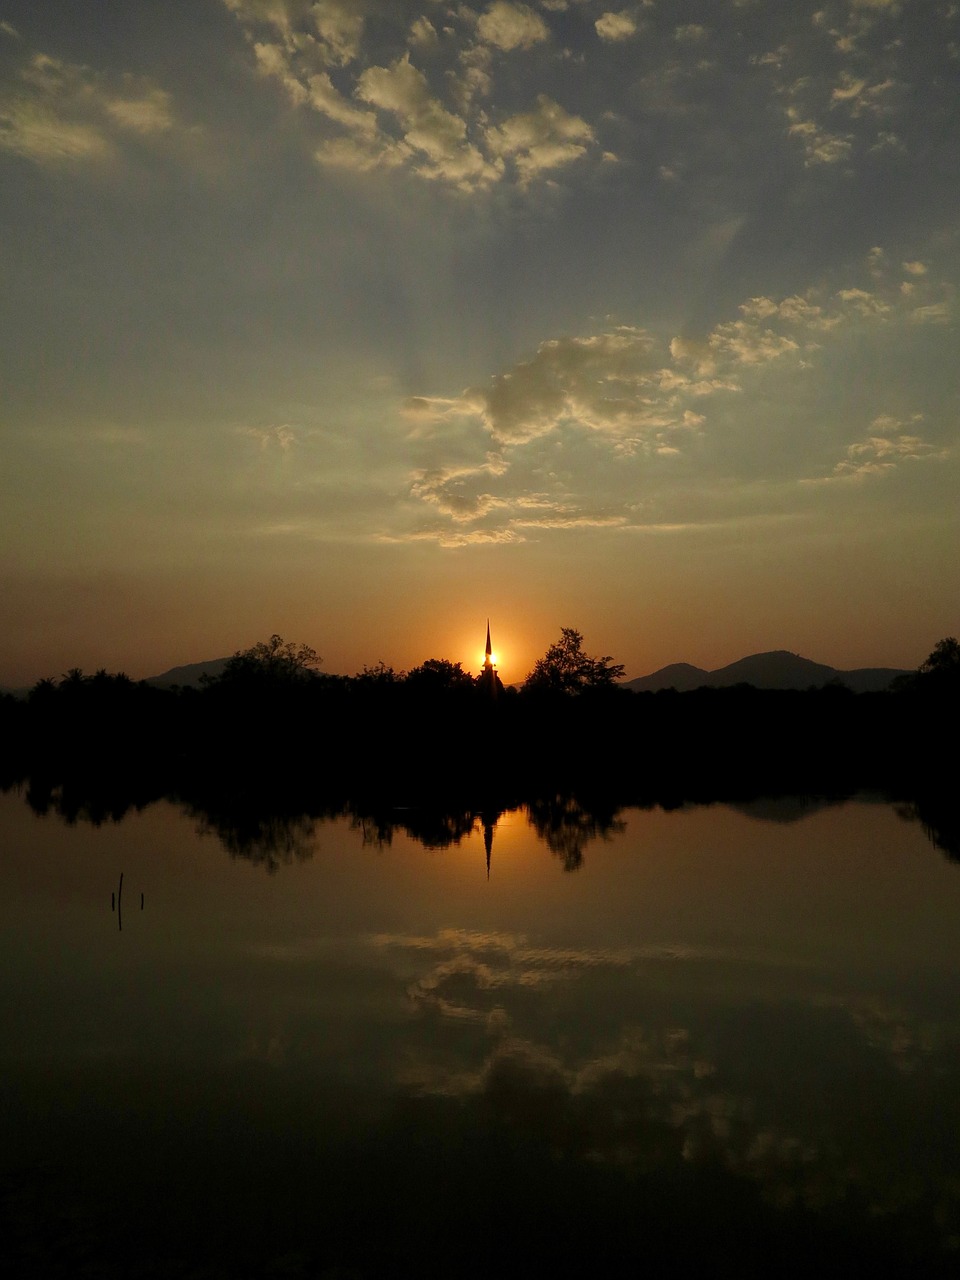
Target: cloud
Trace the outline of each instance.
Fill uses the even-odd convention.
[[[798,111],[792,107],[787,109],[788,118],[791,122],[788,128],[789,135],[798,138],[803,145],[806,165],[833,165],[848,159],[853,149],[853,141],[851,137],[829,132],[812,120],[800,118]]]
[[[923,324],[947,324],[951,317],[951,306],[946,300],[915,308],[910,314],[910,318],[914,323]]]
[[[876,294],[859,288],[840,289],[836,296],[851,310],[867,318],[878,317],[889,314],[892,305]]]
[[[694,23],[678,25],[674,31],[674,37],[677,42],[684,43],[700,43],[706,40],[709,31],[702,25]]]
[[[494,3],[478,16],[463,6],[447,15],[457,26],[444,29],[444,45],[428,15],[422,14],[404,29],[402,50],[387,60],[365,47],[361,64],[356,62],[365,31],[356,9],[339,0],[318,12],[289,4],[227,0],[248,34],[259,73],[279,82],[295,107],[310,109],[334,130],[319,138],[313,152],[320,163],[364,171],[376,168],[402,168],[470,194],[509,179],[524,187],[585,155],[596,139],[593,127],[545,94],[537,94],[529,109],[509,113],[480,107],[493,88],[493,50],[521,51],[548,38],[550,32],[542,17],[526,4]]]
[[[485,143],[495,158],[511,160],[524,184],[545,172],[568,164],[584,155],[594,139],[593,129],[581,118],[570,114],[545,95],[539,95],[535,110],[513,116],[487,131]]]
[[[494,440],[520,444],[547,434],[566,419],[594,429],[620,431],[636,420],[644,405],[633,395],[623,395],[624,390],[653,381],[658,361],[652,358],[655,342],[644,330],[624,328],[584,338],[564,338],[545,341],[530,360],[518,363],[507,372],[496,376],[487,388],[474,388],[464,393],[462,404],[471,406]]]
[[[890,94],[901,87],[891,78],[871,85],[865,77],[856,77],[846,70],[841,75],[839,83],[831,91],[831,102],[834,107],[843,106],[856,118],[866,113],[878,115],[887,112],[892,109],[887,100]]]
[[[744,364],[760,364],[799,350],[799,345],[794,339],[744,320],[738,320],[719,325],[710,336],[709,345],[722,354]]]
[[[153,88],[138,93],[105,98],[104,104],[106,111],[121,127],[142,134],[164,132],[173,126],[170,94],[158,88]]]
[[[167,133],[175,125],[171,95],[147,79],[127,73],[115,77],[39,52],[28,55],[0,99],[0,147],[39,163],[105,161],[113,155],[117,144],[132,134],[147,138]]]
[[[635,18],[628,9],[618,12],[604,12],[595,22],[595,28],[600,39],[607,42],[616,42],[628,39],[637,34],[638,26]]]
[[[94,159],[101,160],[111,154],[111,147],[103,132],[94,126],[65,120],[48,110],[27,101],[0,104],[0,147],[38,163]]]
[[[710,92],[710,149],[729,144],[737,155],[759,139],[770,157],[769,108],[778,104],[784,114],[783,155],[807,169],[854,173],[857,163],[914,149],[915,73],[909,42],[866,38],[890,8],[832,3],[785,28],[776,7],[756,5],[750,26],[726,52],[720,82],[707,91],[700,82],[711,65],[702,58],[714,28],[697,21],[642,23],[648,4],[633,3],[617,9],[581,0],[496,0],[492,2],[374,5],[367,0],[224,0],[252,46],[275,46],[272,70],[301,108],[310,109],[309,81],[326,73],[309,148],[324,163],[393,167],[471,194],[506,184],[528,188],[598,144],[594,161],[620,166],[652,159],[654,169],[690,184],[700,180],[706,92]],[[419,140],[396,134],[397,121],[378,116],[379,134],[359,133],[343,104],[356,106],[372,70],[395,68],[404,56],[421,77],[434,111]],[[583,122],[579,136],[559,136],[532,149],[511,149],[511,130],[543,115],[543,101],[552,101],[567,119]],[[649,116],[675,121],[668,154],[631,154],[629,143],[649,136]],[[645,37],[629,79],[615,46],[643,29]],[[928,91],[941,98],[946,75],[932,71]],[[733,121],[748,101],[751,125],[744,133]],[[461,142],[452,147],[452,128],[463,127]]]
[[[867,478],[881,476],[891,472],[903,464],[924,461],[944,461],[951,451],[930,444],[917,435],[902,430],[906,425],[914,426],[923,420],[922,414],[915,414],[908,424],[890,415],[880,415],[871,422],[870,433],[865,438],[847,446],[844,458],[836,464],[832,477],[827,478],[861,481]]]
[[[446,466],[423,471],[416,476],[411,485],[411,495],[433,505],[444,515],[459,523],[476,520],[497,508],[508,505],[504,499],[485,491],[477,492],[475,483],[472,488],[465,482],[501,475],[505,469],[504,461],[496,455],[488,455],[487,460],[479,465]]]
[[[539,531],[587,527],[685,529],[742,517],[742,508],[723,500],[731,481],[753,475],[770,460],[769,425],[825,395],[837,353],[910,325],[949,321],[951,298],[927,273],[911,275],[912,293],[904,296],[899,265],[877,245],[859,266],[858,279],[838,288],[827,283],[781,297],[756,294],[740,304],[736,315],[699,334],[675,335],[668,343],[640,326],[621,325],[583,336],[564,336],[543,341],[532,354],[455,396],[413,396],[403,405],[412,443],[429,458],[411,475],[411,497],[448,523],[432,525],[428,535],[444,543],[471,531],[510,531],[528,537]],[[865,439],[842,445],[843,457],[827,480],[870,475],[909,461],[940,455],[912,427],[877,417]],[[814,437],[797,439],[788,462],[777,461],[786,495],[804,483],[823,446]],[[691,494],[695,492],[698,518],[691,518]],[[798,378],[808,385],[798,402]]]
[[[526,49],[549,38],[549,29],[543,19],[527,5],[503,0],[495,0],[478,20],[477,29],[479,37],[486,43],[508,52],[517,49]]]
[[[358,56],[364,24],[363,16],[351,0],[314,0],[311,11],[311,16],[326,59],[334,65],[343,66],[354,60]]]
[[[257,442],[263,452],[273,449],[278,449],[282,452],[288,452],[297,441],[297,435],[294,429],[285,423],[262,428],[250,427],[241,429],[241,433]]]
[[[375,113],[359,109],[343,97],[334,86],[328,73],[324,72],[311,76],[308,83],[310,105],[317,111],[361,137],[373,139],[378,135],[378,127]]]
[[[412,23],[408,38],[410,46],[425,49],[431,49],[438,45],[439,39],[435,28],[426,16],[421,16]]]
[[[403,142],[409,148],[425,157],[426,161],[417,164],[417,171],[424,176],[442,178],[465,188],[495,180],[499,175],[497,164],[488,162],[477,148],[467,140],[467,126],[462,118],[446,110],[440,102],[431,96],[426,78],[410,61],[408,53],[390,67],[370,67],[358,79],[356,93],[361,99],[396,117],[403,131]]]
[[[234,13],[241,22],[251,25],[255,24],[271,26],[288,41],[292,39],[295,23],[303,18],[309,9],[308,0],[223,0],[224,6]]]

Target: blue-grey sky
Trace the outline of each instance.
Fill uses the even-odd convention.
[[[78,664],[144,674],[242,648],[274,632],[315,645],[329,670],[352,671],[381,659],[403,668],[437,655],[476,667],[489,613],[505,679],[520,679],[565,624],[637,675],[677,659],[712,668],[759,649],[789,648],[837,666],[917,665],[940,637],[960,630],[957,295],[960,238],[960,6],[952,0],[647,0],[619,9],[589,0],[449,4],[438,0],[96,0],[0,0],[0,412],[4,456],[0,477],[0,683],[23,684]]]

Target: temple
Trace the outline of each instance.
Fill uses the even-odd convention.
[[[489,618],[487,622],[485,653],[484,661],[477,679],[477,685],[481,692],[492,698],[497,696],[504,691],[493,658]]]

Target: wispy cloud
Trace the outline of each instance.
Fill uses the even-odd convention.
[[[38,52],[27,56],[20,64],[14,78],[0,94],[0,147],[39,163],[102,161],[108,159],[125,136],[148,139],[168,133],[176,123],[170,94],[146,78],[131,74],[109,75]]]

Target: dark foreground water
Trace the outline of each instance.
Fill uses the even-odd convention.
[[[207,824],[164,803],[105,827],[34,816],[17,794],[0,795],[0,1035],[3,1223],[0,1250],[18,1275],[329,1277],[531,1275],[953,1275],[960,1263],[960,867],[890,804],[864,799],[830,807],[796,802],[623,811],[599,827],[574,813],[534,830],[524,809],[501,814],[493,828],[489,875],[482,823],[446,848],[426,848],[402,829],[430,826],[423,816],[396,814],[397,827],[319,820],[280,824],[229,848]],[[123,872],[122,917],[110,908]]]

